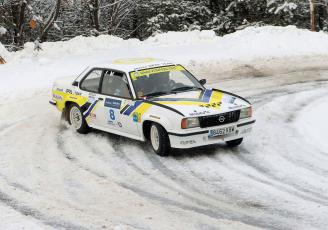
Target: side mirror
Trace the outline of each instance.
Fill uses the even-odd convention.
[[[199,83],[202,85],[205,85],[207,81],[206,79],[202,79],[200,81],[199,79]]]

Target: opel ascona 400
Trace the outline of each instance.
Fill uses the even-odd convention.
[[[252,115],[252,106],[247,100],[234,94],[217,89],[209,89],[204,87],[206,80],[198,80],[181,65],[149,58],[127,59],[117,60],[107,64],[91,66],[78,77],[58,79],[53,85],[51,104],[55,105],[77,132],[85,134],[92,128],[142,141],[150,140],[151,146],[158,155],[167,156],[172,148],[184,149],[215,144],[222,142],[226,142],[228,146],[237,146],[241,144],[245,136],[250,132],[255,121]]]

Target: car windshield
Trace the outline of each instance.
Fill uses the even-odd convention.
[[[159,67],[141,70],[137,70],[130,73],[131,79],[133,83],[134,88],[138,98],[151,97],[159,96],[169,94],[187,91],[196,90],[203,90],[203,87],[194,76],[193,76],[181,66],[162,66],[164,67]]]

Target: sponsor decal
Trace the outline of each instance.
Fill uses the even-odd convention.
[[[232,104],[234,104],[235,100],[236,102],[236,97],[226,97],[222,100],[224,100],[224,102]]]
[[[88,102],[90,103],[94,103],[96,100],[96,94],[94,93],[89,93]]]
[[[75,91],[74,94],[78,96],[81,96],[83,94],[81,92]]]
[[[191,116],[197,116],[209,114],[211,113],[209,111],[205,111],[197,112],[196,110],[193,112],[188,114]]]
[[[63,92],[64,92],[63,88],[56,88],[56,91]]]
[[[183,145],[187,145],[196,144],[196,141],[194,140],[189,140],[185,141],[180,141],[180,144]]]
[[[66,93],[70,94],[74,94],[73,93],[71,89],[66,89]]]
[[[119,122],[117,123],[120,128],[124,127],[123,126],[121,122]]]
[[[140,123],[141,121],[141,114],[142,113],[134,112],[132,118],[133,116],[133,121],[136,122]]]
[[[201,104],[200,107],[212,108],[216,108],[221,106],[222,104],[222,102],[215,102],[215,103]]]
[[[123,102],[120,100],[113,99],[107,98],[106,97],[105,103],[105,107],[113,108],[115,109],[119,109],[121,108],[121,104]]]
[[[53,94],[53,99],[58,100],[63,100],[63,97],[62,96],[57,94]]]
[[[153,68],[141,70],[136,70],[135,72],[131,72],[131,76],[132,80],[136,81],[139,78],[143,76],[147,76],[147,75],[160,73],[167,72],[177,71],[181,71],[185,70],[182,66],[178,66],[172,65],[174,66],[164,66]]]
[[[95,120],[97,118],[96,114],[92,113],[90,113],[89,117],[91,118],[89,119]]]

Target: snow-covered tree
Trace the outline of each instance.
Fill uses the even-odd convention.
[[[180,31],[212,29],[220,36],[249,26],[270,24],[283,26],[288,25],[295,25],[302,28],[310,28],[314,30],[323,30],[328,31],[328,0],[204,0],[111,0],[0,0],[0,41],[11,49],[16,49],[22,46],[26,41],[34,41],[38,38],[49,41],[66,40],[79,35],[88,36],[96,36],[102,34],[109,34],[125,38],[135,37],[140,39],[144,39],[154,34],[170,31]]]
[[[308,27],[309,24],[312,31],[316,31],[318,28],[318,21],[320,29],[323,29],[326,19],[323,19],[323,16],[327,18],[328,2],[327,0],[267,0],[267,4],[268,12],[275,15],[281,19],[285,20],[289,24],[295,24],[301,27]]]

